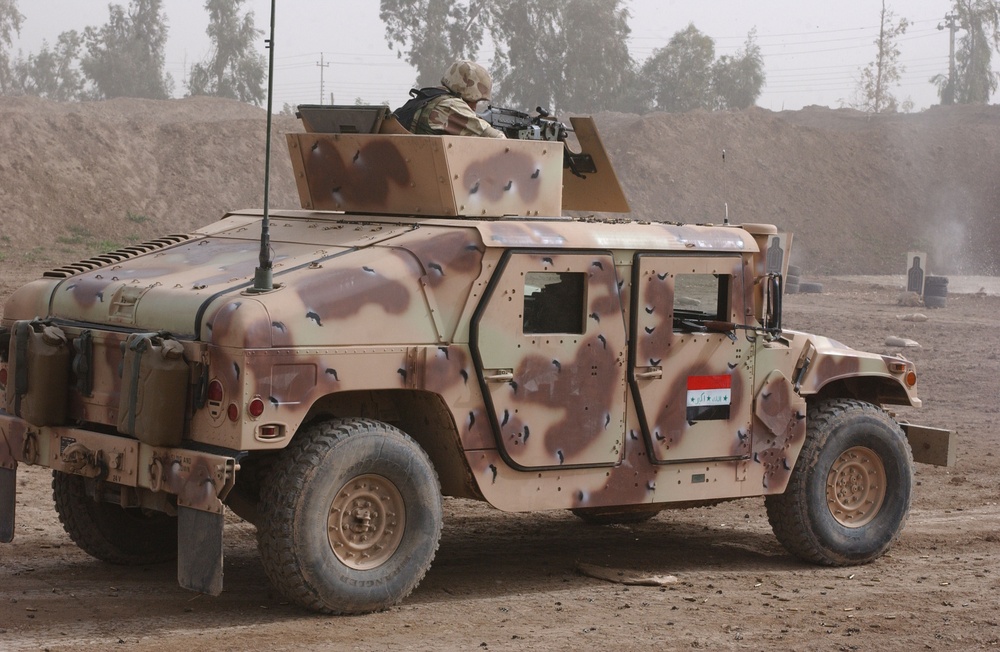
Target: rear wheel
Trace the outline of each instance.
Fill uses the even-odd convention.
[[[437,476],[424,450],[404,433],[384,423],[361,419],[330,419],[303,430],[278,459],[262,485],[258,542],[265,570],[272,584],[287,598],[307,608],[326,613],[350,614],[376,611],[398,603],[414,589],[428,570],[437,548],[442,524],[442,502]]]
[[[139,565],[170,561],[177,557],[177,518],[168,514],[136,508],[123,508],[115,504],[99,502],[87,495],[85,477],[54,471],[52,485],[56,511],[65,530],[77,546],[90,555],[105,562],[127,565]]]
[[[912,456],[908,442],[898,424],[882,410],[871,404],[853,400],[823,401],[809,410],[806,440],[784,494],[765,497],[767,514],[776,536],[788,551],[805,560],[826,565],[846,565],[867,563],[884,554],[898,538],[908,516],[912,486]]]

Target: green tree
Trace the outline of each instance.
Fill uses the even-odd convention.
[[[636,92],[636,68],[627,47],[629,13],[622,0],[497,0],[487,22],[491,37],[497,47],[492,67],[496,89],[493,103],[525,108],[538,106],[563,111],[638,110],[642,103]]]
[[[528,109],[540,106],[556,110],[556,89],[562,84],[561,58],[556,52],[565,51],[565,44],[558,25],[560,0],[549,2],[542,0],[527,0],[523,2],[500,0],[490,5],[491,12],[485,17],[496,48],[491,70],[494,81],[493,104],[520,109]]]
[[[880,25],[879,34],[873,43],[876,47],[876,58],[862,70],[858,86],[858,101],[854,108],[872,113],[896,112],[901,107],[891,89],[898,84],[905,69],[899,62],[900,51],[898,44],[899,38],[906,33],[910,23],[905,17],[896,21],[894,12],[883,0],[880,15]]]
[[[682,112],[702,108],[711,109],[715,104],[716,96],[713,86],[713,72],[715,56],[714,41],[695,27],[693,23],[674,35],[665,47],[654,50],[652,56],[643,64],[640,76],[647,88],[652,107],[658,110],[670,112]]]
[[[84,33],[87,54],[81,59],[81,67],[85,75],[93,84],[93,99],[105,99],[117,97],[135,97],[153,99],[167,99],[173,90],[173,81],[170,75],[164,73],[164,51],[168,30],[166,18],[162,10],[162,0],[131,0],[127,10],[119,5],[109,4],[109,22],[99,28],[87,27]]]
[[[628,22],[630,13],[622,0],[569,0],[564,9],[562,24],[567,42],[564,58],[564,85],[559,105],[568,110],[587,111],[617,110],[638,112],[642,104],[637,92],[637,68],[628,48],[628,39],[631,32]]]
[[[82,42],[80,34],[73,29],[59,35],[56,45],[53,49],[44,41],[39,52],[18,60],[14,65],[14,84],[19,92],[59,101],[80,100],[84,90],[84,79],[77,65]]]
[[[749,32],[742,49],[732,56],[723,55],[712,66],[712,85],[715,96],[715,109],[745,109],[754,105],[761,94],[766,79],[763,60],[760,49],[756,42],[756,28]]]
[[[992,70],[991,64],[993,49],[1000,51],[1000,0],[956,0],[953,9],[958,18],[957,22],[965,33],[959,40],[955,53],[956,75],[953,99],[955,103],[970,104],[984,104],[988,102],[992,93],[997,90],[1000,75]],[[949,76],[940,74],[931,78],[931,82],[937,85],[939,96],[945,104],[949,98]]]
[[[483,37],[482,11],[489,5],[481,0],[466,5],[454,0],[380,0],[380,17],[385,25],[385,35],[390,48],[417,70],[416,87],[438,86],[443,72],[452,61],[459,59],[475,59]]]
[[[14,34],[19,34],[24,17],[17,9],[17,0],[0,0],[0,95],[8,94],[11,90],[11,75],[12,61],[10,55]]]
[[[997,90],[1000,74],[992,71],[991,62],[993,49],[1000,49],[1000,3],[996,0],[958,0],[955,5],[955,9],[966,30],[965,35],[960,38],[956,52],[956,102],[970,104],[987,104],[992,93]]]
[[[494,104],[529,110],[539,105],[552,110],[636,110],[635,67],[627,48],[629,13],[621,0],[470,0],[381,0],[381,17],[386,25],[386,38],[392,48],[418,70],[417,86],[439,85],[441,73],[450,62],[459,58],[475,59],[485,34],[489,34],[496,49],[490,67],[494,80]]]
[[[209,14],[209,25],[206,31],[212,43],[212,52],[207,60],[192,67],[188,83],[188,90],[191,95],[208,95],[235,99],[260,106],[265,98],[264,82],[266,74],[266,58],[255,48],[255,42],[264,33],[254,26],[254,15],[251,10],[240,18],[240,10],[244,0],[206,0],[205,7]]]

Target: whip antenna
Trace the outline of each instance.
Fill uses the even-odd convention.
[[[726,197],[727,193],[727,183],[725,161],[726,163],[726,150],[722,149],[722,155],[723,185],[724,209],[724,225],[728,225],[729,221],[728,202]]]
[[[269,182],[272,122],[272,109],[274,54],[275,11],[276,0],[271,0],[270,27],[270,37],[264,41],[269,52],[268,75],[266,133],[263,214],[261,226],[259,265],[255,270],[253,287],[250,292],[265,292],[273,289],[273,282],[271,252],[269,237]]]

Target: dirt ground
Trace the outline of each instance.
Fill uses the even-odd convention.
[[[420,587],[399,607],[364,617],[322,617],[285,604],[266,582],[251,527],[231,516],[226,532],[225,593],[214,599],[178,589],[173,564],[124,569],[95,561],[74,547],[55,518],[47,472],[21,465],[15,541],[0,547],[0,650],[212,649],[309,650],[549,650],[624,649],[963,650],[1000,648],[1000,429],[1000,364],[997,292],[955,294],[924,323],[898,321],[897,286],[875,280],[821,275],[901,273],[907,248],[931,252],[934,273],[962,274],[998,274],[1000,235],[995,211],[1000,202],[1000,107],[949,107],[911,116],[876,117],[815,107],[804,111],[632,116],[605,114],[597,119],[637,218],[719,222],[727,203],[734,221],[773,222],[796,233],[792,261],[804,268],[803,280],[824,282],[824,294],[793,295],[786,300],[786,326],[827,335],[861,349],[885,353],[888,335],[915,339],[922,347],[901,351],[917,363],[924,408],[903,413],[914,422],[957,430],[959,462],[949,469],[918,465],[911,520],[891,553],[869,566],[841,569],[810,567],[788,556],[773,537],[760,500],[745,500],[702,509],[664,513],[642,525],[595,528],[566,513],[505,514],[469,501],[447,500],[444,532],[435,562]],[[263,111],[235,103],[199,98],[161,103],[125,100],[76,106],[0,97],[0,300],[53,265],[210,222],[228,210],[261,205]],[[665,587],[626,586],[581,575],[577,563],[676,576],[679,582]],[[294,185],[278,135],[272,206],[296,206]],[[299,128],[289,119],[282,119],[278,131]]]
[[[869,566],[829,569],[802,564],[786,553],[772,535],[760,500],[745,500],[694,510],[665,512],[641,526],[592,527],[566,513],[506,514],[472,501],[447,500],[444,532],[434,565],[420,586],[402,605],[381,613],[359,617],[323,617],[287,605],[269,586],[260,564],[252,527],[231,516],[227,526],[225,592],[216,599],[178,589],[173,564],[124,569],[95,561],[77,549],[62,530],[52,508],[49,473],[21,465],[15,541],[0,548],[0,650],[175,650],[229,648],[272,650],[545,650],[628,649],[963,650],[1000,648],[1000,475],[1000,432],[994,427],[1000,413],[1000,359],[995,345],[1000,296],[950,295],[946,309],[927,311],[927,323],[901,322],[895,316],[914,310],[896,305],[897,288],[823,277],[824,293],[789,296],[786,301],[786,326],[823,333],[862,349],[885,352],[887,335],[916,339],[922,347],[904,350],[918,364],[923,409],[906,411],[911,421],[956,429],[959,436],[957,464],[951,469],[917,465],[915,494],[910,520],[898,544],[884,557]],[[663,587],[624,586],[579,574],[577,563],[678,577],[677,583]],[[3,296],[41,270],[23,266],[8,271],[0,287]]]

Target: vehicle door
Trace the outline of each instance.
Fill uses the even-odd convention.
[[[509,251],[504,257],[470,325],[471,345],[500,452],[512,467],[524,469],[614,465],[620,460],[623,448],[626,395],[626,332],[617,274],[611,252]]]
[[[685,256],[658,254],[638,254],[634,258],[631,318],[630,384],[650,456],[655,463],[745,458],[749,455],[752,412],[752,335],[736,326],[744,323],[747,275],[741,256]]]

